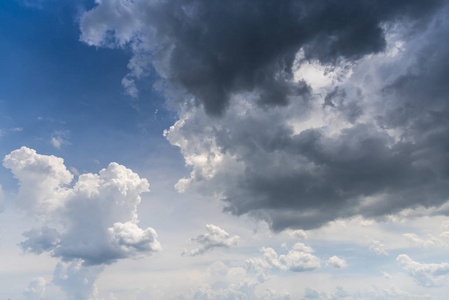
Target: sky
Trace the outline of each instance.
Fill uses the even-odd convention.
[[[352,1],[348,0],[127,0],[1,0],[0,4],[0,299],[81,300],[218,299],[446,299],[449,292],[449,76],[449,3],[445,0]]]

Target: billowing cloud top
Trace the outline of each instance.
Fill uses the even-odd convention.
[[[107,264],[119,259],[153,253],[161,249],[155,230],[151,228],[143,229],[138,227],[137,207],[141,201],[140,194],[149,191],[149,185],[147,180],[141,178],[130,170],[116,163],[112,163],[97,174],[81,174],[73,187],[69,185],[73,179],[73,175],[67,170],[61,158],[37,154],[34,150],[23,147],[6,156],[4,160],[4,166],[10,169],[19,182],[18,202],[33,216],[37,217],[43,225],[23,233],[27,239],[20,244],[24,250],[38,254],[44,251],[49,251],[54,257],[60,257],[66,261],[77,260],[81,259],[87,265]]]

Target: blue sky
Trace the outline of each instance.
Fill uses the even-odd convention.
[[[3,165],[0,169],[0,298],[11,299],[306,299],[445,299],[448,292],[449,266],[446,253],[449,246],[448,102],[449,48],[442,42],[449,30],[447,1],[374,1],[370,2],[275,0],[185,1],[108,0],[96,1],[10,0],[0,2],[0,155]]]

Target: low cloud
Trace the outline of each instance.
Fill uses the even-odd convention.
[[[279,292],[271,289],[267,289],[260,291],[257,290],[258,285],[257,283],[245,281],[240,283],[230,283],[227,287],[223,288],[214,289],[210,286],[205,286],[198,289],[195,293],[191,299],[196,300],[234,299],[252,299],[275,300],[289,300],[291,299],[290,295],[286,292]]]
[[[98,299],[97,294],[97,290],[95,282],[104,269],[104,266],[84,266],[83,261],[79,259],[75,259],[70,262],[60,262],[56,265],[53,276],[53,283],[61,288],[67,295],[69,300]]]
[[[263,256],[246,260],[247,269],[256,273],[259,281],[266,281],[270,276],[270,269],[276,269],[282,271],[302,272],[313,271],[321,267],[321,260],[312,254],[315,251],[310,247],[302,243],[297,243],[287,252],[289,253],[280,255],[272,248],[262,248],[261,251]]]
[[[224,230],[217,226],[210,224],[206,224],[206,230],[207,232],[196,237],[191,239],[193,241],[199,244],[200,247],[189,251],[185,250],[183,254],[187,254],[191,256],[201,255],[216,248],[230,248],[238,243],[239,237],[237,236],[232,236]]]
[[[41,277],[37,277],[30,282],[28,286],[25,290],[24,293],[25,297],[29,300],[39,300],[43,299],[45,292],[47,283],[45,279]]]
[[[415,261],[405,254],[401,254],[396,259],[400,267],[407,271],[409,275],[413,277],[417,283],[423,286],[428,287],[441,285],[447,281],[449,272],[449,263],[439,263],[441,264],[430,263],[428,264]]]
[[[403,290],[395,286],[392,286],[388,288],[384,288],[376,286],[374,286],[370,289],[365,290],[361,290],[352,293],[347,291],[342,287],[337,287],[333,293],[328,293],[320,291],[315,290],[310,288],[306,288],[304,295],[305,299],[318,299],[322,300],[345,299],[356,299],[360,298],[365,299],[432,299],[429,295],[418,294],[414,294]]]
[[[369,245],[369,249],[370,251],[375,253],[378,255],[388,255],[388,253],[385,249],[385,245],[379,241],[375,240],[371,240]]]
[[[334,256],[328,259],[327,264],[331,266],[332,268],[337,269],[342,269],[347,267],[348,266],[346,260],[343,259],[336,256]]]
[[[287,232],[288,236],[292,238],[293,239],[298,239],[303,240],[308,238],[308,237],[307,233],[303,230],[288,230]]]

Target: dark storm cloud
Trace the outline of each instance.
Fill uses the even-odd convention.
[[[127,2],[119,9],[108,11],[109,6],[119,6],[113,1],[106,1],[80,19],[85,41],[89,40],[89,34],[98,27],[103,41],[90,44],[105,45],[117,28],[129,26],[138,33],[145,31],[154,31],[156,37],[154,58],[165,62],[163,76],[173,84],[188,92],[203,104],[207,112],[212,115],[221,115],[234,94],[242,92],[257,92],[260,104],[286,105],[291,97],[307,92],[305,84],[292,82],[292,66],[299,50],[304,49],[306,59],[317,59],[324,64],[332,64],[341,58],[348,60],[356,60],[366,55],[384,50],[386,44],[383,27],[385,23],[406,19],[423,22],[440,4],[441,0],[399,0],[393,1],[381,0],[363,1],[341,0],[336,1],[320,0],[262,0],[197,1],[191,0],[169,0],[165,1],[139,1]],[[118,19],[117,24],[108,20],[114,17]],[[132,16],[128,16],[130,9],[135,9]],[[133,25],[140,22],[145,25]]]
[[[234,144],[252,151],[237,154],[247,166],[239,181],[238,188],[229,190],[227,196],[228,210],[236,214],[251,213],[270,222],[275,231],[290,227],[313,228],[340,217],[347,217],[358,214],[368,217],[379,217],[421,205],[425,207],[439,206],[449,200],[449,86],[449,46],[441,42],[441,37],[449,34],[448,21],[436,22],[434,29],[416,43],[424,43],[416,52],[415,62],[405,72],[383,88],[380,100],[383,107],[372,116],[375,122],[371,124],[358,124],[346,129],[336,138],[325,136],[321,130],[311,129],[292,136],[288,129],[277,124],[279,131],[270,136],[262,127],[260,133],[264,138],[265,143],[258,143],[258,149],[248,142],[254,141],[255,131],[242,129],[238,139],[234,141],[219,139],[227,145]],[[335,109],[332,101],[339,95],[344,98],[342,91],[336,88],[325,97],[325,104]],[[378,131],[378,126],[384,129],[401,132],[398,140],[394,140],[386,131]],[[362,204],[365,197],[378,197],[378,201]]]
[[[329,135],[329,128],[314,125],[295,131],[290,121],[307,121],[307,110],[312,111],[310,95],[298,98],[283,109],[267,110],[254,106],[230,104],[229,111],[218,120],[196,113],[175,126],[168,135],[169,141],[180,146],[188,162],[198,153],[211,157],[216,156],[216,152],[210,150],[209,140],[213,139],[222,154],[235,158],[236,165],[228,164],[218,165],[211,180],[195,174],[202,171],[204,167],[201,163],[190,163],[194,168],[191,177],[192,185],[200,184],[202,191],[222,192],[227,211],[237,215],[248,214],[268,221],[274,231],[290,228],[317,228],[335,219],[360,215],[371,218],[381,218],[407,208],[426,207],[439,207],[449,199],[449,89],[447,83],[449,79],[449,46],[442,43],[442,38],[449,34],[449,25],[445,17],[447,9],[438,13],[427,31],[412,38],[398,58],[392,59],[390,54],[372,58],[354,69],[354,75],[337,88],[331,87],[318,107],[324,114],[328,113],[346,124],[344,128]],[[177,141],[180,136],[186,140]],[[352,81],[358,84],[351,87]]]
[[[274,230],[289,228],[315,228],[338,218],[359,215],[375,218],[398,212],[406,208],[439,206],[449,199],[449,131],[448,76],[449,46],[442,44],[448,32],[446,1],[351,1],[347,0],[333,1],[263,1],[237,0],[184,1],[172,0],[151,2],[145,1],[122,2],[105,0],[81,19],[82,40],[94,45],[108,45],[106,37],[112,34],[121,46],[130,43],[135,53],[151,49],[155,69],[175,87],[180,87],[204,105],[206,115],[199,108],[190,108],[180,112],[180,120],[165,135],[171,143],[180,147],[187,163],[193,167],[191,177],[177,184],[183,189],[189,184],[213,195],[221,195],[229,211],[236,215],[249,214],[268,221]],[[316,104],[312,87],[305,82],[293,80],[294,63],[300,49],[304,60],[337,69],[341,60],[347,62],[354,74],[336,88],[332,85],[327,86],[323,103]],[[335,119],[324,125],[319,121],[327,114]],[[138,35],[152,30],[154,35],[146,40]],[[394,51],[376,56],[389,47]]]

